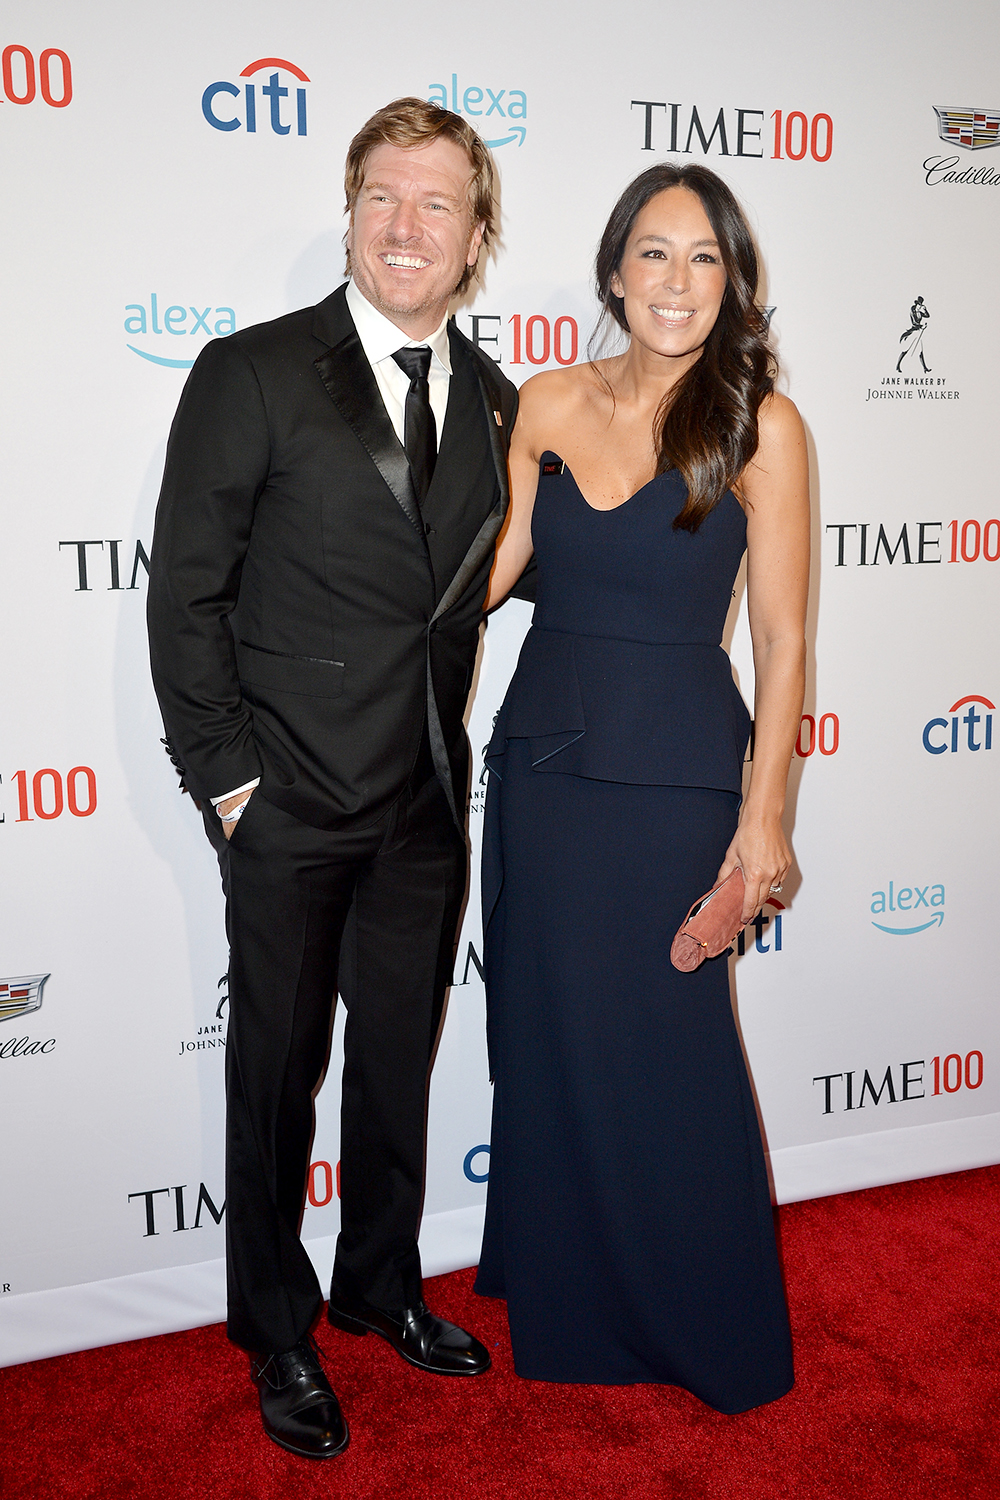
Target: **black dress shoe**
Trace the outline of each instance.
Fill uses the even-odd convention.
[[[466,1331],[430,1313],[422,1301],[400,1313],[386,1313],[364,1302],[353,1302],[332,1293],[327,1312],[329,1323],[343,1331],[361,1336],[369,1332],[377,1333],[388,1341],[405,1360],[423,1370],[446,1375],[478,1375],[490,1368],[490,1357],[484,1346]]]
[[[286,1353],[251,1360],[251,1375],[258,1387],[264,1431],[273,1441],[288,1451],[300,1456],[319,1459],[335,1456],[347,1448],[349,1434],[336,1397],[320,1364],[315,1344],[308,1337]]]

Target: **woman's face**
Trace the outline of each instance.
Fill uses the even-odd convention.
[[[611,282],[611,290],[624,301],[625,316],[634,342],[653,354],[681,364],[681,372],[697,359],[719,314],[727,280],[716,235],[697,194],[681,185],[662,190],[648,202],[636,218],[618,269]]]

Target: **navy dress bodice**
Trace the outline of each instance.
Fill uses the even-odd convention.
[[[632,784],[697,786],[739,792],[750,721],[721,642],[736,575],[746,546],[746,516],[729,491],[694,534],[672,525],[687,499],[684,481],[675,469],[657,476],[616,509],[601,512],[587,502],[568,467],[554,452],[542,455],[532,528],[538,571],[537,600],[531,627],[487,756],[491,770],[500,775],[506,739],[529,739],[533,767]]]

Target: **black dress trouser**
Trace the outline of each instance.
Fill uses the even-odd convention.
[[[228,844],[214,809],[206,809],[206,826],[222,867],[230,945],[230,1016],[227,1045],[227,1212],[228,1334],[238,1345],[258,1353],[284,1352],[302,1338],[321,1309],[323,1294],[299,1234],[313,1125],[313,1096],[325,1065],[338,986],[347,1006],[341,1121],[341,1222],[332,1281],[341,1293],[390,1311],[413,1305],[422,1293],[416,1235],[423,1188],[427,1073],[437,1035],[467,872],[467,854],[436,776],[420,784],[416,776],[387,815],[365,829],[329,832],[302,823],[255,791]]]

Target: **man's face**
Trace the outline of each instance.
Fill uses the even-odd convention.
[[[428,336],[439,325],[466,266],[475,264],[482,240],[483,224],[473,224],[469,199],[474,169],[464,149],[450,139],[438,137],[427,146],[400,148],[385,144],[375,147],[367,157],[364,181],[352,214],[347,239],[353,280],[366,299],[412,339]]]

